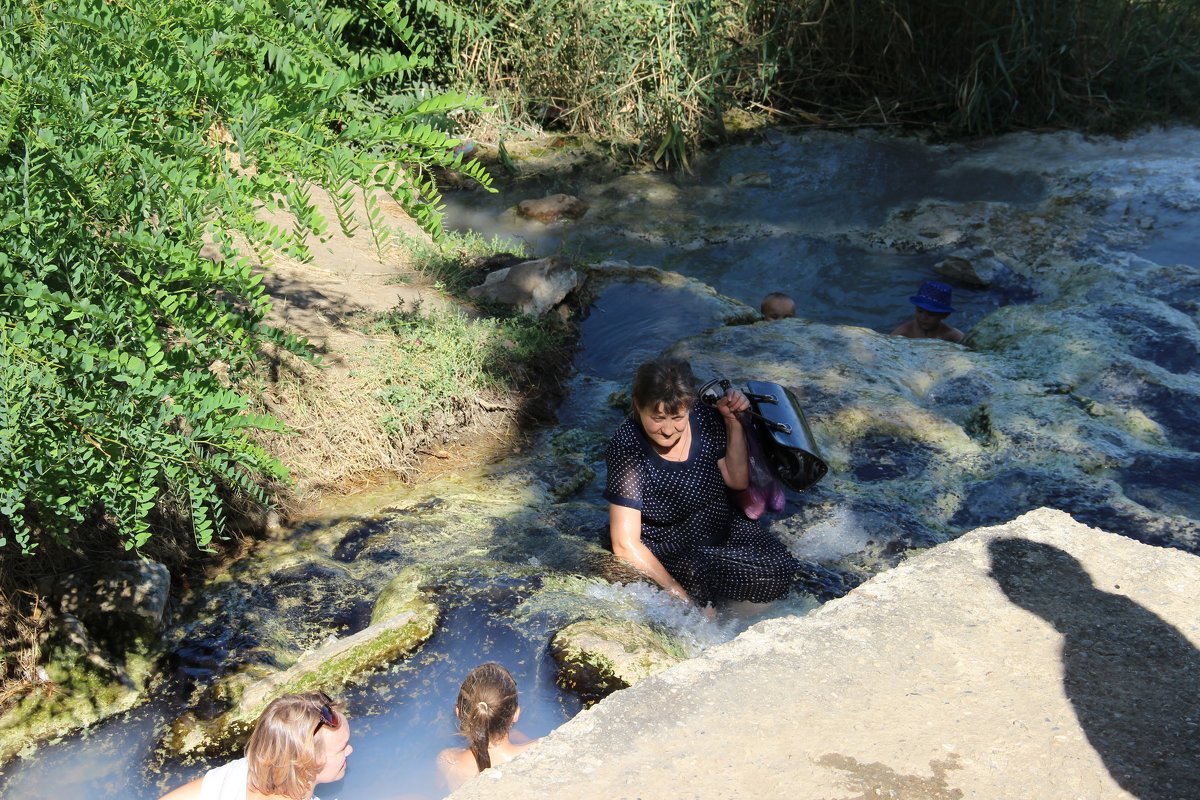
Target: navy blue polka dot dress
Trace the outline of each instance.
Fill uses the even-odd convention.
[[[626,419],[610,439],[605,453],[608,470],[605,500],[641,511],[641,540],[696,603],[704,603],[720,598],[763,602],[780,598],[789,592],[792,578],[799,565],[787,548],[756,522],[747,518],[733,504],[717,463],[726,453],[726,429],[720,413],[705,405],[695,405],[688,415],[693,437],[687,461],[676,462],[661,458],[634,416]]]

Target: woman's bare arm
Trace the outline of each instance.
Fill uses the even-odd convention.
[[[689,600],[688,596],[681,585],[670,574],[656,557],[641,541],[641,510],[610,503],[610,531],[614,555],[650,578],[670,593],[684,600]]]
[[[749,460],[744,428],[737,415],[751,407],[749,401],[741,391],[730,388],[722,399],[717,402],[716,407],[721,414],[726,427],[727,439],[725,456],[717,462],[725,485],[736,492],[745,489],[749,486]]]

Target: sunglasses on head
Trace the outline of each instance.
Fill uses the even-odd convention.
[[[331,730],[337,730],[340,726],[340,720],[337,714],[332,707],[333,700],[323,692],[318,692],[317,694],[323,704],[319,707],[319,713],[320,717],[313,731],[314,737],[323,725]]]

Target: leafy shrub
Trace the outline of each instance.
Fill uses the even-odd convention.
[[[206,548],[224,524],[222,490],[230,486],[265,501],[264,483],[286,477],[282,465],[254,443],[250,432],[280,427],[270,416],[251,414],[241,390],[267,344],[304,354],[306,345],[264,324],[270,301],[245,254],[247,246],[268,262],[273,247],[305,257],[304,236],[326,228],[308,196],[314,183],[330,190],[341,226],[351,232],[356,194],[364,198],[370,219],[378,219],[380,192],[392,195],[435,236],[441,232],[433,168],[454,168],[487,185],[483,169],[455,154],[458,140],[434,124],[455,108],[478,109],[479,101],[458,95],[418,93],[398,113],[378,114],[358,90],[386,77],[394,88],[427,66],[415,33],[391,3],[361,0],[352,11],[313,0],[165,0],[119,3],[102,0],[49,0],[38,4],[4,3],[0,17],[0,547],[33,551],[44,534],[66,543],[73,527],[87,521],[111,524],[129,549],[141,548],[152,535],[152,510],[175,510],[191,521],[196,545]],[[409,45],[407,51],[351,50],[341,38],[347,25],[367,19]],[[288,209],[296,220],[295,231],[282,231],[262,221],[262,207]],[[378,244],[387,231],[372,226]]]

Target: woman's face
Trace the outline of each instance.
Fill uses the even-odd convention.
[[[353,748],[349,743],[349,723],[345,716],[335,711],[338,715],[340,724],[337,729],[332,729],[322,726],[316,735],[322,738],[325,752],[325,761],[316,778],[316,783],[330,783],[341,779],[345,773],[348,756],[353,752]]]
[[[653,444],[662,448],[669,448],[675,445],[681,438],[688,425],[688,409],[683,407],[672,410],[668,410],[660,404],[652,410],[644,410],[638,409],[637,414],[640,423],[644,431]]]

